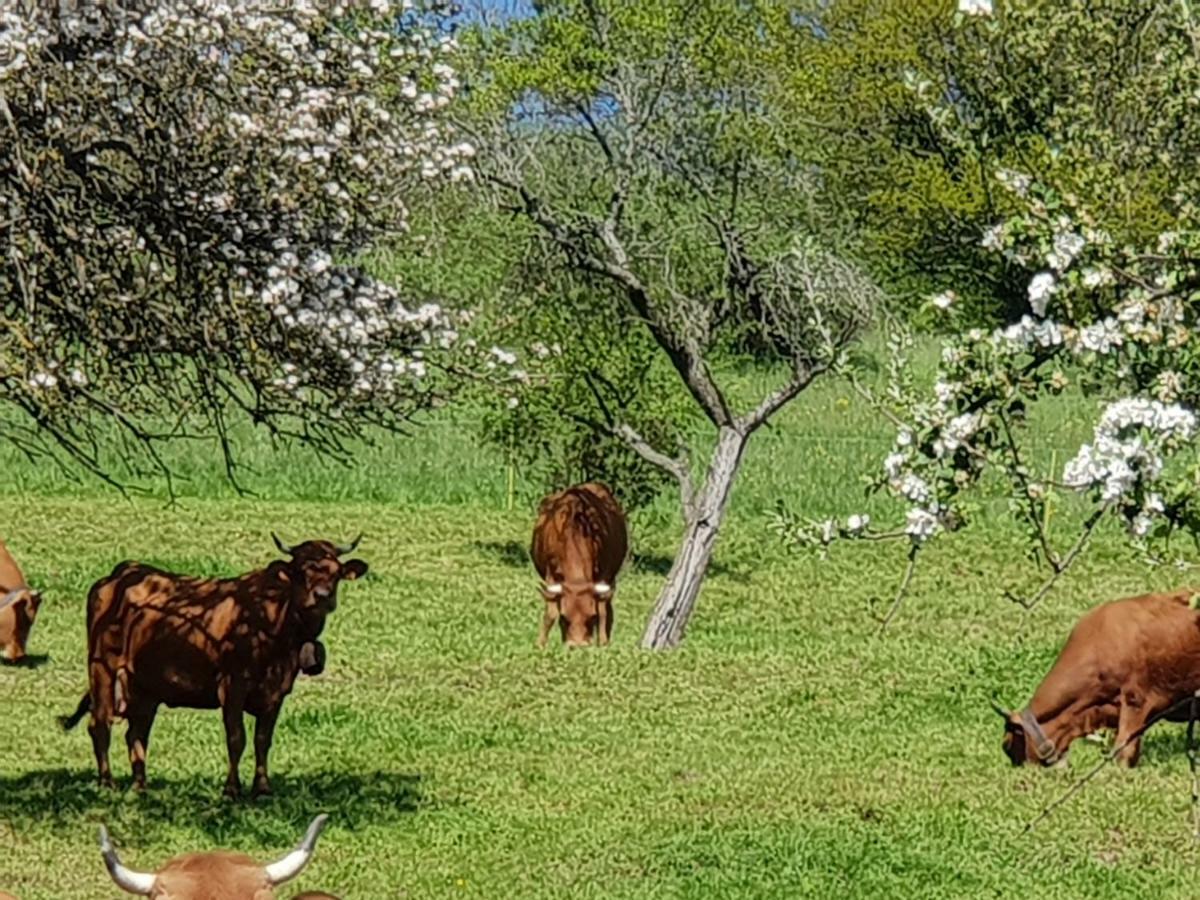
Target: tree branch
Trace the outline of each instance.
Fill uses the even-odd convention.
[[[817,363],[810,366],[800,365],[789,382],[766,397],[755,410],[739,418],[735,426],[744,434],[750,434],[766,423],[772,416],[804,390],[816,376],[825,371],[827,367],[824,363]]]

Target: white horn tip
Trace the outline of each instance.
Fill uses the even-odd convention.
[[[108,835],[105,825],[101,824],[98,830],[98,840],[103,859],[113,881],[123,890],[136,895],[149,896],[155,890],[156,874],[137,872],[127,868],[121,863]]]
[[[564,588],[561,583],[550,583],[543,586],[545,593],[556,596],[562,594]]]
[[[295,849],[278,861],[265,867],[266,878],[272,886],[280,884],[296,877],[305,868],[311,857],[318,837],[328,821],[328,815],[323,813],[316,816],[308,828],[302,840]]]
[[[612,586],[606,582],[597,582],[594,586],[595,593],[600,596],[606,596],[612,593]]]

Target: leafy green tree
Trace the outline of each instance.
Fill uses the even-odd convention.
[[[979,244],[985,229],[1021,209],[1010,194],[997,188],[993,175],[997,168],[1051,173],[1057,187],[1084,202],[1098,223],[1119,239],[1145,240],[1167,226],[1175,176],[1162,151],[1182,159],[1177,142],[1189,128],[1159,106],[1161,80],[1174,64],[1161,53],[1177,33],[1178,3],[1124,0],[1055,4],[997,2],[990,18],[956,12],[950,0],[839,0],[808,11],[801,19],[776,19],[779,55],[771,65],[779,75],[779,107],[787,109],[787,144],[822,173],[813,208],[861,254],[884,285],[912,302],[954,285],[963,318],[979,325],[1021,315],[1028,272]],[[980,27],[956,28],[965,19]]]
[[[664,648],[678,644],[695,605],[746,449],[753,434],[818,377],[835,365],[866,321],[876,298],[872,285],[857,269],[815,242],[807,230],[804,205],[791,202],[811,179],[809,169],[779,141],[785,130],[771,94],[774,8],[712,1],[652,3],[551,0],[535,5],[536,15],[475,34],[485,65],[472,72],[472,139],[480,148],[480,170],[499,200],[538,232],[560,269],[591,290],[557,297],[572,319],[612,329],[633,328],[618,375],[624,379],[646,352],[649,372],[668,366],[682,394],[715,435],[712,453],[700,475],[669,429],[660,438],[638,428],[619,398],[639,386],[631,382],[573,385],[603,429],[678,482],[684,526],[682,544],[643,636],[643,647]],[[776,384],[762,396],[747,399],[731,390],[729,350],[749,336],[775,366]],[[653,423],[652,395],[639,405]]]

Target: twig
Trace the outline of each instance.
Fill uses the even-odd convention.
[[[1031,611],[1043,601],[1060,578],[1066,573],[1085,547],[1099,521],[1112,505],[1112,501],[1108,501],[1089,517],[1080,536],[1061,562],[1050,559],[1052,573],[1029,599],[1021,598],[1008,589],[1004,593],[1005,598],[1021,606],[1027,611]]]
[[[918,544],[914,543],[909,551],[907,565],[895,597],[887,614],[881,619],[876,619],[881,623],[876,636],[882,635],[899,611],[905,597],[915,571],[916,561],[920,548]]]

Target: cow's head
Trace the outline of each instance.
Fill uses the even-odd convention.
[[[311,858],[317,839],[327,820],[327,815],[317,815],[296,848],[276,862],[263,866],[243,854],[220,852],[188,854],[174,858],[155,873],[137,872],[122,865],[103,825],[99,828],[99,839],[102,856],[113,881],[126,892],[159,900],[198,900],[215,897],[244,898],[255,900],[274,900],[274,887],[298,876]],[[301,896],[332,897],[324,894],[309,894]]]
[[[362,535],[345,547],[321,540],[308,541],[289,547],[272,533],[276,546],[291,558],[286,564],[276,564],[275,576],[290,584],[297,590],[298,610],[302,625],[302,637],[307,641],[314,641],[323,628],[326,616],[336,609],[338,584],[342,581],[360,579],[368,570],[368,565],[361,559],[340,560],[342,556],[349,554],[357,547]]]
[[[585,646],[591,643],[598,625],[601,605],[611,600],[613,593],[613,585],[604,581],[574,582],[560,578],[544,582],[540,588],[544,600],[557,606],[563,640],[571,647]]]
[[[0,592],[0,657],[9,662],[18,662],[25,658],[28,638],[42,601],[41,594],[27,587],[22,587],[6,592]]]
[[[1002,741],[1002,749],[1009,758],[1013,766],[1030,765],[1052,766],[1061,760],[1054,743],[1050,741],[1028,712],[1015,712],[1004,707],[994,698],[991,703],[993,709],[1005,722],[1005,732]]]

